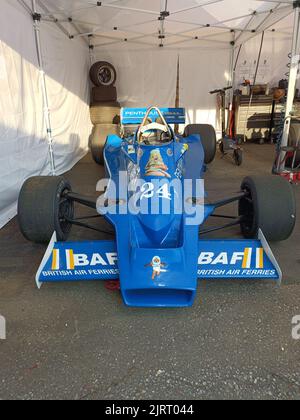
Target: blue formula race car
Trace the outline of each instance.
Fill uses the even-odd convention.
[[[108,135],[103,155],[107,177],[99,182],[98,191],[105,191],[96,201],[73,192],[70,185],[63,177],[34,177],[25,182],[19,197],[19,220],[22,233],[29,241],[50,243],[35,279],[38,287],[47,282],[111,280],[118,280],[125,305],[136,307],[187,307],[194,303],[199,279],[257,280],[281,282],[282,274],[267,241],[284,241],[292,234],[296,219],[295,199],[291,185],[280,177],[267,176],[263,177],[254,176],[244,179],[239,192],[216,202],[209,201],[204,186],[205,167],[214,159],[216,152],[216,136],[213,127],[205,125],[188,125],[183,136],[176,135],[171,125],[185,124],[185,109],[122,109],[122,136]],[[96,229],[74,215],[74,202],[98,211],[95,217],[102,217],[114,227],[115,239],[110,241],[76,242],[66,242],[72,226],[76,225]],[[206,240],[209,233],[236,225],[240,225],[244,240]],[[220,214],[218,209],[235,202],[238,206],[237,214],[231,216]],[[226,224],[206,229],[205,222],[212,217],[228,220]],[[136,127],[133,133],[128,131],[128,127]]]

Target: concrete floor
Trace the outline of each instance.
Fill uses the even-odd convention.
[[[108,292],[102,283],[45,285],[40,292],[35,288],[34,277],[46,247],[26,243],[19,232],[15,219],[0,232],[0,313],[7,318],[7,341],[0,341],[0,399],[226,399],[300,399],[300,342],[292,339],[292,318],[300,313],[300,230],[299,221],[292,239],[284,243],[271,245],[284,271],[284,281],[280,289],[271,284],[232,282],[200,282],[197,301],[193,308],[182,310],[145,310],[124,308],[119,292]],[[239,190],[241,179],[250,173],[269,173],[274,152],[271,145],[259,146],[246,145],[244,167],[235,167],[230,160],[222,161],[220,155],[209,169],[206,185],[213,199]],[[96,182],[104,173],[87,157],[67,175],[77,190],[93,195]],[[99,239],[99,234],[75,228],[70,239]],[[236,228],[224,232],[225,237],[240,237]],[[300,205],[300,186],[294,188]]]

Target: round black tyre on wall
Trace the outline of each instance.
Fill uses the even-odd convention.
[[[254,176],[245,178],[242,184],[242,191],[246,192],[247,196],[239,201],[239,215],[243,218],[241,224],[241,229],[245,238],[250,239],[257,238],[259,229],[261,229],[268,241],[283,241],[289,238],[293,232],[296,221],[296,203],[293,188],[285,179],[278,176]]]
[[[66,193],[71,191],[71,185],[62,177],[32,177],[25,182],[20,193],[18,203],[18,217],[20,229],[24,237],[31,242],[40,243],[49,243],[55,230],[58,241],[66,241],[70,232],[72,226],[68,220],[73,219],[74,213],[74,203],[66,198]]]
[[[217,142],[216,133],[214,127],[210,125],[206,124],[190,124],[185,129],[184,136],[187,137],[191,135],[200,135],[205,154],[205,164],[209,164],[213,162],[215,158],[217,150]]]
[[[114,66],[107,62],[101,61],[96,63],[91,67],[90,72],[90,78],[94,85],[99,87],[102,86],[112,86],[115,84],[117,77],[116,68],[115,70]]]

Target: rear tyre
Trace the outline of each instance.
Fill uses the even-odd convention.
[[[257,238],[259,229],[261,229],[268,241],[284,241],[290,237],[294,229],[296,221],[296,205],[294,193],[291,185],[284,179],[278,176],[265,176],[263,177],[255,176],[244,178],[241,189],[247,193],[247,197],[241,199],[239,203],[239,215],[243,218],[241,224],[241,229],[245,238],[250,239]]]
[[[99,87],[102,86],[112,86],[115,84],[117,77],[116,68],[115,70],[114,66],[107,62],[106,62],[101,61],[96,63],[91,67],[90,72],[90,78],[94,85]]]
[[[196,135],[194,134],[200,135],[205,154],[205,164],[211,164],[215,158],[217,150],[217,144],[216,133],[214,127],[210,125],[204,124],[193,124],[187,126],[184,133],[184,136],[187,137],[191,135]]]
[[[20,229],[24,237],[28,240],[37,243],[48,243],[51,239],[54,232],[56,232],[58,241],[66,241],[71,230],[72,224],[68,221],[74,218],[74,203],[66,198],[66,193],[71,192],[71,185],[62,177],[32,177],[25,182],[20,193],[18,203],[18,217]]]
[[[120,135],[120,129],[118,125],[110,124],[102,124],[100,125],[96,125],[93,130],[91,137],[91,150],[92,156],[95,162],[100,165],[104,165],[104,157],[103,153],[106,142],[108,136],[113,134]]]

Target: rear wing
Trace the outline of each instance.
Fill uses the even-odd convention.
[[[121,113],[121,123],[123,126],[130,125],[138,125],[142,123],[145,117],[148,110],[147,108],[122,108]],[[185,108],[161,108],[160,110],[168,124],[185,124],[186,120],[185,113]],[[154,123],[159,117],[158,111],[153,110],[149,116]]]

